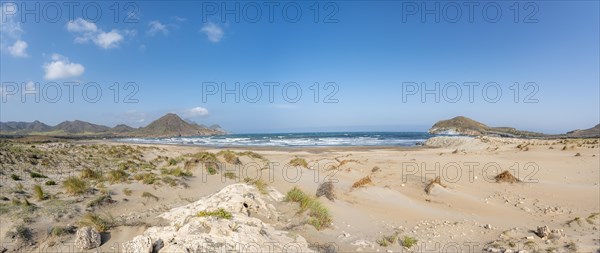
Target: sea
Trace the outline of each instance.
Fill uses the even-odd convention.
[[[229,147],[327,147],[360,146],[373,146],[408,147],[419,146],[432,136],[426,132],[323,132],[319,133],[280,133],[258,134],[233,134],[214,136],[181,137],[161,138],[133,138],[121,139],[118,141],[135,143],[158,144],[193,145],[224,148]]]

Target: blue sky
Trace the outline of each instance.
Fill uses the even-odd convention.
[[[512,126],[522,129],[555,133],[594,126],[600,122],[599,37],[599,5],[597,1],[569,1],[521,2],[480,2],[473,8],[472,23],[464,1],[452,6],[445,2],[398,2],[380,1],[322,2],[282,2],[273,8],[273,23],[269,19],[269,8],[263,1],[254,6],[244,2],[149,1],[127,6],[119,1],[119,16],[115,18],[115,1],[96,2],[84,12],[84,3],[73,7],[71,16],[68,7],[59,5],[61,16],[52,21],[57,6],[46,6],[46,2],[3,2],[0,74],[2,82],[0,112],[0,121],[42,121],[53,125],[65,120],[79,119],[111,126],[120,123],[141,127],[169,111],[203,124],[218,124],[233,132],[374,131],[424,131],[438,120],[464,115],[493,126]],[[240,82],[240,101],[236,102],[231,94],[222,102],[220,89],[212,96],[206,91],[214,83],[225,83],[231,90]],[[422,102],[422,82],[429,90],[434,89],[436,81],[440,83],[438,103],[430,93]],[[72,103],[68,100],[69,82],[78,82]],[[477,83],[470,103],[467,83]],[[295,95],[295,87],[300,87],[302,95],[297,102],[290,102]],[[62,96],[52,103],[56,86],[61,87]],[[272,101],[268,97],[270,82],[276,82]],[[252,101],[257,85],[263,94],[256,102]],[[95,88],[102,90],[102,96],[93,102]],[[424,9],[439,14],[439,23],[433,13],[422,16]],[[253,23],[257,6],[263,15]],[[303,14],[294,23],[295,7]],[[502,96],[494,100],[494,90],[500,88]],[[319,83],[319,94],[315,103],[315,82]],[[458,86],[463,96],[453,100]],[[95,17],[94,7],[99,7],[102,15]],[[124,103],[136,86],[138,92]],[[282,95],[284,86],[288,88],[288,98]],[[488,97],[483,95],[483,86],[488,87]],[[408,87],[419,87],[419,91],[409,92]],[[87,87],[88,97],[82,95],[83,87]],[[118,102],[113,101],[118,86]],[[328,94],[331,103],[323,103]],[[495,17],[496,7],[502,13]],[[457,6],[462,16],[456,16]]]

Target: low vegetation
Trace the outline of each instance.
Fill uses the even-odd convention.
[[[497,183],[504,183],[502,182],[511,183],[517,183],[522,181],[510,173],[511,172],[507,170],[495,176],[495,179]]]
[[[240,162],[238,155],[233,151],[229,150],[223,150],[217,153],[217,155],[223,157],[227,163],[236,164],[241,164],[241,160]]]
[[[286,201],[299,203],[300,207],[300,212],[304,212],[305,210],[309,210],[309,217],[308,223],[313,226],[318,230],[321,230],[325,228],[330,226],[332,222],[332,218],[327,208],[320,203],[317,199],[305,193],[297,187],[295,187],[286,193]]]
[[[132,192],[132,190],[128,188],[124,188],[122,191],[124,195],[129,196],[131,196]]]
[[[404,236],[400,241],[401,245],[407,248],[411,248],[417,244],[418,240],[416,238],[409,236]]]
[[[192,171],[182,169],[178,167],[177,168],[171,169],[161,169],[161,174],[166,175],[171,175],[177,177],[189,177],[193,176]]]
[[[440,176],[436,176],[435,178],[430,180],[428,184],[426,185],[425,190],[425,191],[428,195],[431,194],[431,191],[435,185],[438,185],[442,187],[447,187],[441,182],[441,178]]]
[[[48,180],[50,181],[46,181],[45,184],[45,185],[49,186],[56,185],[56,182],[52,180]]]
[[[86,181],[76,177],[69,177],[64,181],[62,185],[66,192],[67,193],[73,195],[78,195],[83,194],[87,192],[88,188]]]
[[[34,185],[33,188],[35,198],[40,201],[46,199],[46,196],[41,186],[39,185]]]
[[[376,240],[379,246],[383,247],[387,247],[391,245],[392,245],[398,241],[398,232],[396,232],[392,234],[387,236],[385,235],[380,239]]]
[[[34,172],[30,172],[30,177],[33,178],[47,178],[47,176],[39,173]]]
[[[197,216],[200,217],[215,217],[223,219],[232,219],[233,217],[231,213],[222,208],[217,209],[219,210],[211,211],[206,211],[206,210],[198,212]]]
[[[352,186],[352,188],[360,188],[365,186],[370,185],[373,183],[371,178],[370,176],[366,176],[356,181]]]
[[[107,177],[108,180],[111,184],[123,182],[127,181],[129,174],[122,169],[113,169],[108,172]]]
[[[102,175],[99,171],[93,170],[89,168],[84,168],[80,173],[80,178],[85,179],[99,180],[102,179]]]
[[[231,172],[226,172],[222,175],[226,178],[229,179],[236,179],[237,177],[235,173]]]
[[[306,168],[308,168],[308,163],[305,159],[301,158],[295,158],[291,160],[290,159],[289,165],[294,166],[298,166]]]
[[[335,197],[336,197],[333,189],[334,187],[333,182],[329,181],[328,181],[320,184],[317,190],[316,195],[317,198],[323,196],[324,196],[331,201],[335,201]]]
[[[81,226],[89,226],[95,229],[100,232],[105,232],[109,230],[110,228],[114,226],[114,223],[112,217],[103,217],[97,214],[91,213],[86,213],[83,217],[79,222],[80,227]]]

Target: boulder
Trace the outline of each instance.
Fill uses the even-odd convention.
[[[75,246],[81,250],[86,250],[95,248],[100,246],[101,244],[101,236],[99,232],[93,228],[88,226],[80,228],[76,231],[76,235]]]
[[[145,236],[142,235],[134,237],[131,241],[124,243],[123,244],[123,251],[126,253],[152,253],[153,251],[153,247],[152,240],[149,236]]]

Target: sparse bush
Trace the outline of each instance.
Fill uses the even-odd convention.
[[[134,179],[138,181],[142,181],[145,184],[154,184],[154,183],[157,179],[156,175],[153,173],[144,173],[140,174],[137,174],[133,176]]]
[[[257,159],[266,160],[266,158],[259,154],[255,152],[249,151],[245,151],[237,154],[241,156],[246,156]]]
[[[162,178],[162,182],[172,187],[177,186],[177,181],[174,179],[168,176],[166,176]]]
[[[144,198],[149,199],[154,199],[156,201],[160,200],[159,199],[158,197],[149,192],[145,192],[147,191],[143,192],[141,196]]]
[[[128,174],[128,173],[121,169],[112,169],[114,170],[110,170],[107,176],[108,181],[111,183],[118,183],[127,181],[129,175]]]
[[[300,207],[300,213],[308,209],[310,217],[308,223],[314,226],[318,231],[331,225],[332,219],[327,208],[322,205],[319,201],[312,197],[304,193],[303,191],[296,187],[287,192],[285,200],[288,201],[299,203]]]
[[[261,179],[259,179],[252,182],[261,194],[267,194],[267,185],[265,181]]]
[[[17,175],[15,174],[11,174],[11,179],[15,181],[19,181],[22,179]]]
[[[49,186],[56,185],[56,182],[52,180],[48,180],[50,181],[46,181],[45,184],[45,185]]]
[[[213,175],[217,174],[217,170],[213,167],[209,167],[211,166],[207,167],[207,172],[210,174],[208,175]]]
[[[598,213],[593,213],[589,215],[586,219],[586,221],[590,224],[594,224],[594,220],[598,218],[599,216],[600,218],[600,212],[596,212]]]
[[[357,188],[364,187],[364,186],[372,184],[372,181],[370,176],[365,176],[367,177],[364,177],[355,182],[352,186],[352,188]]]
[[[177,177],[191,177],[193,174],[189,171],[184,170],[178,167],[177,168],[171,169],[161,169],[161,174],[166,175],[171,175]]]
[[[317,198],[321,196],[325,196],[328,199],[332,201],[335,201],[335,194],[333,189],[334,187],[333,183],[331,181],[327,181],[320,184],[317,190],[316,195]]]
[[[387,236],[384,236],[376,241],[379,245],[379,246],[386,247],[387,247],[393,244],[398,241],[398,232],[396,232],[391,235]]]
[[[34,193],[34,197],[35,196],[37,200],[44,200],[46,197],[44,192],[41,186],[39,185],[34,185],[33,189]]]
[[[30,177],[33,178],[46,178],[48,177],[44,175],[39,173],[34,172],[30,172]]]
[[[27,241],[31,239],[32,235],[32,233],[30,229],[21,224],[15,227],[14,237]]]
[[[416,238],[408,236],[404,236],[401,240],[400,243],[401,241],[402,246],[407,247],[405,248],[410,248],[417,244],[418,240]]]
[[[86,213],[83,217],[78,223],[82,226],[89,226],[94,228],[98,231],[101,232],[105,232],[109,230],[113,225],[112,218],[108,217],[109,218],[101,217],[100,215],[92,213]]]
[[[232,217],[233,217],[231,213],[222,208],[217,209],[219,210],[213,211],[209,211],[203,210],[205,211],[201,211],[196,215],[199,217],[208,217],[208,216],[220,218],[225,219],[232,219]]]
[[[578,157],[582,155],[580,153],[576,153],[575,156],[576,157]]]
[[[67,193],[68,193],[72,195],[77,195],[81,194],[86,193],[88,189],[87,184],[85,181],[76,177],[68,177],[63,183],[63,187]]]
[[[306,160],[302,158],[294,158],[288,163],[292,166],[300,166],[306,168],[308,168],[308,164]]]

